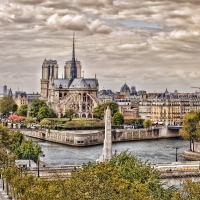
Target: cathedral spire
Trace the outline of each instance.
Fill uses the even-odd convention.
[[[74,32],[73,34],[73,43],[72,58],[71,65],[70,76],[72,81],[74,78],[77,78],[77,69],[75,57],[75,47],[74,36]]]

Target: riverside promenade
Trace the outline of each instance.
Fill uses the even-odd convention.
[[[3,182],[1,178],[0,180],[0,200],[6,200],[10,198],[8,196],[5,189],[3,191]]]
[[[71,146],[91,146],[101,144],[103,143],[105,136],[105,131],[103,130],[91,130],[93,131],[88,130],[62,131],[45,129],[39,130],[30,129],[26,129],[24,130],[19,130],[26,136],[27,136],[44,140],[57,143],[64,144]],[[166,130],[168,129],[161,127],[163,128],[143,129],[116,129],[111,131],[112,137],[112,142],[121,142],[139,140],[150,140],[154,139],[171,138],[175,138],[180,137],[180,136],[178,131],[174,132],[170,132]]]

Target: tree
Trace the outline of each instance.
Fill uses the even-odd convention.
[[[49,120],[47,119],[42,119],[40,123],[41,126],[46,126],[44,127],[48,126],[47,127],[51,125],[53,123]]]
[[[17,113],[19,116],[25,116],[26,117],[27,116],[28,106],[27,104],[24,104],[22,105],[18,108]]]
[[[200,199],[200,184],[198,181],[197,183],[190,181],[192,180],[187,179],[184,183],[182,187],[179,190],[174,193],[172,200],[196,200]]]
[[[188,140],[190,141],[190,150],[192,150],[192,146],[191,143],[194,141],[200,141],[200,111],[191,111],[185,115],[183,119],[183,122],[181,132],[181,136],[182,136],[184,140]],[[194,150],[194,144],[193,146],[193,152]]]
[[[16,107],[15,104],[16,106],[14,99],[10,96],[4,96],[0,101],[0,111],[3,115],[8,116],[9,116],[10,112],[14,112],[16,111]]]
[[[36,118],[28,117],[25,119],[25,123],[36,123],[37,119]]]
[[[18,159],[29,159],[29,158],[35,162],[37,162],[38,158],[40,153],[42,153],[41,148],[38,144],[35,143],[31,140],[23,140],[21,144],[18,148],[16,148],[14,153],[16,154]]]
[[[45,118],[51,118],[56,117],[56,115],[54,111],[48,107],[46,106],[44,106],[40,108],[38,113],[37,116],[37,120],[40,121]]]
[[[137,124],[141,124],[142,125],[144,121],[145,120],[141,118],[137,118]]]
[[[0,147],[3,148],[1,147],[5,148],[8,148],[9,142],[9,129],[1,124],[0,125]]]
[[[65,113],[64,117],[69,118],[70,122],[71,121],[75,114],[75,111],[73,109],[69,109],[65,111]]]
[[[115,102],[108,102],[103,104],[102,104],[98,106],[94,109],[93,113],[96,118],[103,119],[104,117],[104,113],[108,105],[110,107],[111,111],[111,116],[114,116],[115,113],[118,112],[118,104]]]
[[[112,124],[115,125],[123,125],[124,123],[124,117],[121,113],[117,112],[116,112],[113,117],[112,120]]]
[[[148,120],[144,120],[143,125],[145,128],[149,129],[149,127],[150,127],[152,123],[151,120],[147,119]]]
[[[45,101],[43,100],[37,100],[33,101],[30,107],[29,114],[29,116],[34,118],[37,117],[39,111],[41,107],[48,107]]]
[[[14,114],[18,109],[18,106],[19,105],[15,104],[13,105],[13,109],[12,110]]]

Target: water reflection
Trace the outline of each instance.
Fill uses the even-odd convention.
[[[157,140],[133,141],[129,142],[115,143],[113,145],[113,155],[117,150],[117,153],[127,150],[137,157],[143,161],[148,161],[151,163],[172,162],[176,160],[176,147],[179,147],[178,151],[178,161],[183,160],[183,158],[179,157],[180,154],[187,149],[189,149],[189,142],[185,141],[181,139],[161,139]],[[89,162],[93,162],[101,156],[103,145],[92,146],[88,147],[73,147],[60,144],[53,143],[39,140],[37,140],[38,144],[41,146],[43,151],[45,155],[44,161],[52,165],[77,165]]]

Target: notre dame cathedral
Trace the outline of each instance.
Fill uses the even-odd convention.
[[[98,87],[98,81],[95,74],[95,78],[84,78],[81,72],[82,69],[81,62],[75,58],[75,51],[74,36],[73,41],[72,60],[66,62],[64,68],[64,78],[58,78],[58,69],[59,67],[56,60],[44,60],[42,67],[41,92],[41,99],[46,100],[49,107],[53,109],[57,113],[58,117],[62,117],[67,109],[74,109],[75,113],[76,113],[75,117],[80,118],[93,118],[93,109],[99,105],[99,101],[97,97]]]

